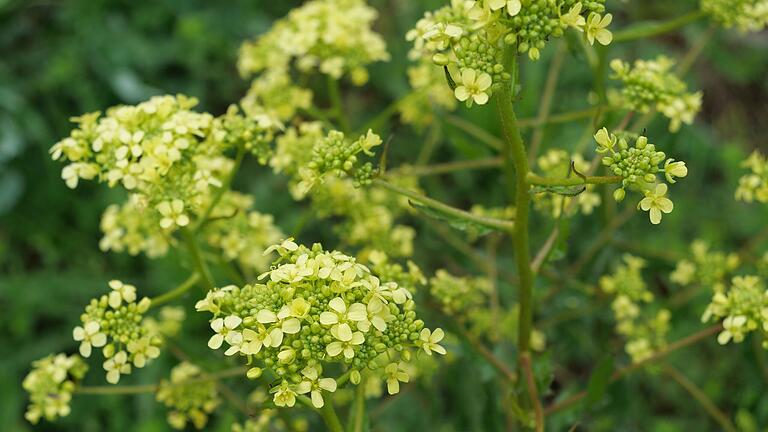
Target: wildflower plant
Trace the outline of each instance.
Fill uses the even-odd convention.
[[[657,226],[674,208],[670,189],[690,172],[665,135],[644,130],[657,112],[668,118],[670,133],[693,123],[702,106],[702,92],[690,92],[679,69],[667,55],[628,63],[608,56],[614,45],[668,32],[708,14],[726,25],[754,31],[765,25],[763,1],[702,1],[702,10],[666,23],[616,26],[604,0],[453,0],[423,16],[407,33],[409,66],[401,74],[412,90],[370,120],[351,112],[378,63],[391,59],[382,35],[374,30],[379,12],[362,0],[308,0],[241,47],[237,69],[251,84],[241,99],[217,115],[199,110],[193,96],[167,95],[74,118],[75,129],[50,149],[51,158],[62,163],[61,179],[72,189],[89,180],[116,189],[119,200],[104,209],[100,250],[177,261],[191,274],[176,287],[149,299],[133,285],[116,280],[87,304],[72,332],[74,355],[50,356],[35,362],[23,385],[30,394],[28,421],[51,420],[67,415],[73,394],[150,393],[168,409],[167,422],[175,429],[208,427],[226,401],[244,413],[231,430],[315,430],[315,412],[331,432],[372,430],[374,400],[439,383],[429,378],[455,359],[464,368],[474,364],[477,353],[495,375],[507,423],[543,432],[550,416],[586,397],[594,404],[607,383],[717,332],[722,345],[768,329],[768,305],[762,276],[735,276],[742,259],[735,255],[710,251],[704,242],[694,242],[691,256],[680,260],[670,278],[675,285],[715,290],[702,319],[715,325],[674,344],[666,341],[673,328],[672,313],[657,302],[665,294],[651,283],[649,261],[627,254],[617,264],[601,258],[597,282],[581,282],[582,270],[638,208]],[[631,365],[615,371],[596,371],[588,390],[563,401],[552,383],[555,370],[547,324],[533,321],[565,303],[579,289],[597,306],[608,296],[618,336]],[[545,57],[553,44],[554,57],[570,46],[594,73],[594,88],[579,95],[591,120],[580,144],[544,134],[558,74],[553,72],[531,137],[524,136],[515,110],[527,93],[528,65]],[[505,202],[464,202],[469,211],[430,196],[422,176],[493,167],[504,172],[486,188],[509,195]],[[442,137],[445,112],[453,112],[448,122],[499,155],[486,160],[427,165]],[[269,193],[294,200],[304,212],[296,221],[266,212],[275,202],[233,188],[235,177],[244,166],[276,177]],[[738,183],[737,199],[768,202],[765,158],[756,152],[743,165],[751,171]],[[391,167],[400,136],[388,126],[396,115],[416,133],[428,133],[417,162]],[[138,370],[168,363],[154,360],[172,354],[178,361],[166,379],[151,385],[133,385],[120,380]],[[466,255],[473,265],[457,266],[449,252],[428,253],[429,237],[413,221],[425,219],[442,242]],[[602,230],[588,247],[571,244],[568,234],[581,219]],[[501,134],[460,117],[466,109],[485,117],[495,105]],[[89,361],[103,371],[107,386],[83,385]],[[183,333],[196,335],[195,359],[175,339]],[[224,384],[230,378],[252,395],[242,400]],[[625,217],[615,217],[616,205],[636,193]],[[182,303],[194,287],[201,287],[193,311]],[[319,239],[304,226],[314,224],[327,228]],[[606,85],[609,72],[622,86],[613,92]],[[349,414],[346,429],[338,416],[341,410]],[[545,409],[543,395],[556,402]],[[630,125],[635,113],[645,117]],[[534,240],[542,245],[532,254]]]

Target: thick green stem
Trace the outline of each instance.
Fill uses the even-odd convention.
[[[406,197],[417,203],[455,218],[464,220],[501,231],[512,232],[516,223],[509,220],[505,220],[480,216],[448,205],[423,195],[417,192],[409,190],[388,182],[382,179],[374,179],[373,184]]]
[[[200,277],[199,273],[193,273],[190,277],[177,287],[172,290],[151,299],[151,305],[150,307],[154,308],[171,301],[181,296],[190,289],[199,281]]]
[[[529,238],[530,186],[527,177],[529,171],[526,150],[517,124],[516,115],[513,108],[513,90],[517,73],[514,47],[509,47],[505,50],[504,57],[505,67],[513,78],[510,82],[503,86],[499,94],[497,105],[505,143],[503,154],[508,181],[514,176],[516,216],[513,240],[516,262],[519,278],[519,302],[520,312],[518,342],[519,353],[527,353],[530,349],[530,336],[532,327],[533,311],[533,300],[532,295],[533,275],[531,269],[531,264]]]
[[[613,42],[625,42],[640,39],[644,39],[656,36],[673,31],[688,24],[704,17],[705,13],[701,10],[697,10],[687,14],[667,21],[659,22],[652,22],[640,23],[623,30],[614,33]]]
[[[204,284],[205,284],[206,292],[215,288],[216,284],[208,266],[204,259],[195,235],[192,231],[184,227],[181,231],[183,237],[197,272],[202,276]]]
[[[344,430],[339,419],[330,399],[331,398],[326,398],[325,403],[323,407],[319,409],[319,413],[320,413],[327,427],[330,432],[344,432]]]

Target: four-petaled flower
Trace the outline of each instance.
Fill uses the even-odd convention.
[[[277,314],[272,311],[265,309],[260,310],[257,314],[257,321],[262,324],[275,324],[269,331],[271,342],[270,346],[277,347],[281,345],[284,334],[297,334],[301,329],[301,323],[299,319],[292,317],[291,308],[285,304]]]
[[[416,344],[419,344],[426,354],[430,355],[434,352],[445,355],[447,350],[438,343],[444,338],[444,333],[442,329],[438,328],[431,332],[428,328],[421,329],[419,340]]]
[[[105,345],[107,341],[107,337],[106,334],[99,332],[100,328],[100,324],[96,321],[89,321],[82,327],[78,326],[73,329],[73,337],[75,341],[81,341],[79,349],[80,354],[84,357],[90,357],[92,351],[92,347],[101,347]]]
[[[184,213],[184,202],[179,199],[174,199],[171,201],[163,201],[157,205],[157,209],[161,216],[160,225],[164,230],[172,227],[175,225],[182,227],[187,226],[190,221],[189,217]]]
[[[594,41],[596,40],[603,45],[607,45],[611,43],[613,36],[611,32],[607,28],[610,24],[612,20],[612,16],[610,13],[601,17],[598,13],[591,13],[587,19],[585,27],[586,35],[590,45],[594,45]]]
[[[332,325],[331,332],[338,340],[347,341],[351,340],[352,330],[347,321],[351,319],[344,300],[340,297],[335,297],[328,304],[331,310],[322,312],[319,317],[320,323],[327,326]]]
[[[119,382],[121,374],[129,374],[131,371],[131,366],[128,360],[128,354],[124,351],[118,351],[115,355],[104,362],[102,367],[107,371],[106,380],[112,384],[116,384]]]
[[[492,86],[492,79],[490,75],[484,72],[479,73],[472,68],[466,68],[461,71],[461,81],[454,91],[456,98],[460,101],[468,101],[469,105],[473,101],[479,105],[483,105],[487,103],[489,99],[489,94],[485,92]]]
[[[373,297],[369,300],[367,305],[360,303],[355,303],[350,306],[348,315],[350,320],[355,321],[358,329],[364,332],[368,332],[372,324],[379,331],[384,332],[387,327],[386,321],[392,317],[388,309],[381,300],[376,297]]]
[[[672,212],[674,206],[672,201],[666,197],[668,186],[663,183],[657,184],[654,190],[645,191],[645,198],[642,199],[638,205],[638,207],[644,211],[649,211],[650,220],[652,224],[660,224],[662,217],[662,212],[668,214]]]
[[[363,344],[365,340],[363,333],[359,331],[357,331],[348,335],[340,335],[334,326],[331,330],[332,336],[337,340],[327,345],[326,350],[331,357],[334,357],[342,353],[346,359],[352,359],[354,356],[354,346]]]
[[[409,382],[409,375],[406,373],[401,364],[395,363],[389,363],[385,368],[384,373],[386,377],[386,381],[388,393],[391,395],[397,394],[400,390],[400,381],[405,383]]]
[[[130,341],[127,345],[127,349],[133,355],[133,364],[140,369],[144,367],[148,359],[156,359],[160,354],[160,349],[156,346],[152,345],[150,340],[147,336],[134,341]]]
[[[226,339],[229,344],[239,343],[239,339],[243,336],[238,332],[234,331],[242,322],[241,318],[235,315],[231,315],[224,318],[218,318],[212,321],[210,327],[217,333],[209,339],[208,344],[209,348],[214,349],[219,349],[225,340]]]
[[[296,394],[291,385],[287,381],[283,380],[280,385],[275,387],[269,391],[274,394],[273,400],[276,406],[283,407],[294,407],[296,400]]]
[[[304,378],[296,387],[296,393],[301,394],[310,393],[312,403],[315,408],[322,408],[324,405],[324,400],[321,391],[324,390],[332,393],[336,391],[337,387],[336,381],[332,378],[320,378],[321,369],[317,366],[309,366],[302,370],[302,374]]]

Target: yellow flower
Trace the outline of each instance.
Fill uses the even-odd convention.
[[[101,347],[105,345],[107,341],[106,334],[99,332],[100,328],[100,324],[96,321],[89,321],[82,327],[78,326],[73,329],[73,337],[75,341],[81,341],[81,344],[79,348],[80,354],[84,357],[90,357],[92,351],[92,347]]]
[[[582,4],[580,1],[570,8],[568,12],[560,17],[561,23],[567,26],[573,27],[579,31],[584,31],[583,27],[585,26],[586,22],[585,18],[581,14],[582,8]]]
[[[611,32],[607,28],[610,24],[612,20],[612,14],[607,14],[602,17],[596,13],[592,13],[587,20],[585,28],[588,41],[593,46],[596,39],[601,45],[607,45],[611,43],[613,36]]]
[[[645,196],[638,205],[639,208],[645,211],[649,211],[650,222],[654,224],[660,224],[662,217],[662,212],[668,214],[672,212],[674,206],[672,201],[665,196],[667,192],[668,188],[666,184],[660,182],[653,191],[646,191]]]
[[[121,374],[129,374],[131,371],[131,366],[128,360],[128,354],[124,351],[119,351],[114,356],[103,363],[103,368],[107,371],[106,380],[112,384],[118,384]]]
[[[446,355],[446,349],[438,344],[444,337],[444,333],[442,329],[438,328],[433,332],[426,328],[421,330],[420,337],[418,342],[426,354],[431,355],[433,351],[443,355]]]
[[[168,229],[176,225],[183,227],[189,224],[190,220],[188,216],[184,212],[184,202],[178,198],[171,201],[164,201],[157,205],[157,209],[162,216],[163,216],[160,222],[160,226],[164,229]]]
[[[474,69],[466,68],[461,71],[461,84],[456,87],[455,92],[456,98],[460,101],[467,101],[471,97],[474,102],[480,105],[486,104],[489,99],[489,95],[485,92],[492,84],[492,80],[491,76],[483,72],[479,74]]]
[[[405,383],[409,382],[409,376],[403,368],[402,364],[395,363],[391,363],[385,367],[385,373],[388,393],[391,395],[397,394],[400,389],[400,381]]]

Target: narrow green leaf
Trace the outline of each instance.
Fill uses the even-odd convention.
[[[497,230],[495,227],[464,219],[459,218],[455,216],[439,210],[426,206],[414,201],[410,201],[410,204],[416,209],[428,217],[448,223],[452,227],[461,231],[464,231],[476,236],[483,236],[493,231]]]

